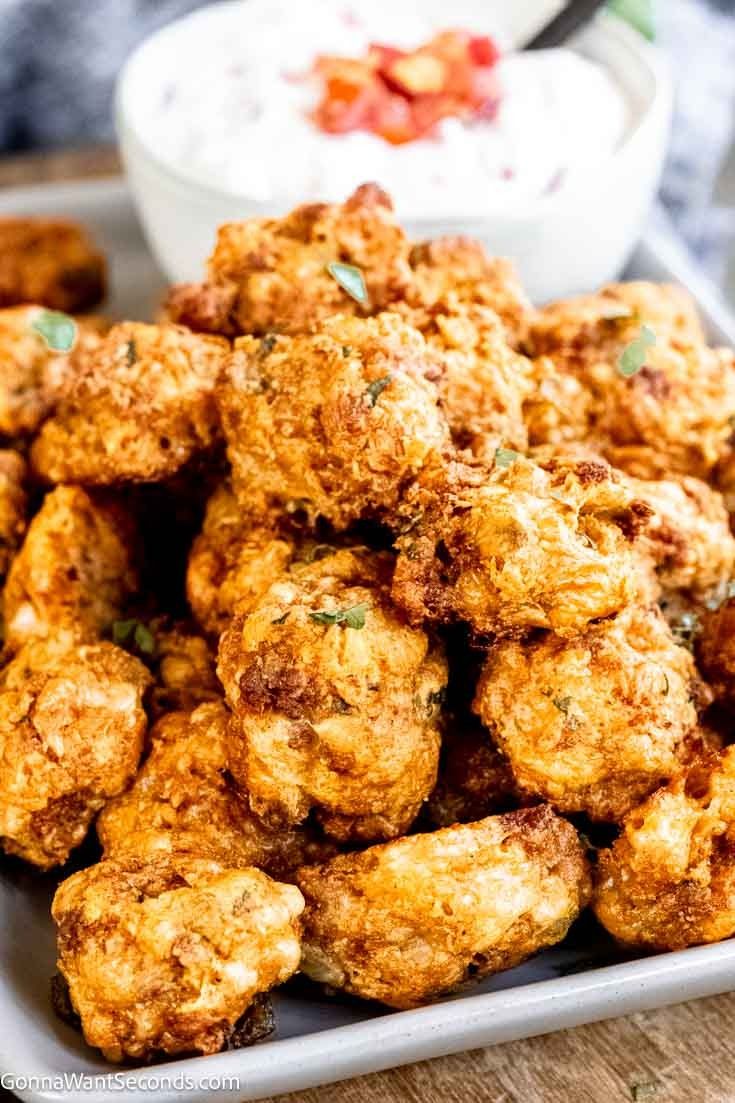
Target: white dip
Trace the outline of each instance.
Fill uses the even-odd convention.
[[[493,121],[442,120],[435,136],[394,147],[373,133],[326,134],[308,118],[319,97],[319,84],[306,78],[317,55],[332,54],[361,58],[371,41],[411,49],[428,41],[437,31],[457,27],[504,41],[502,30],[476,17],[482,5],[465,1],[424,0],[419,4],[380,0],[235,0],[196,13],[149,42],[150,57],[131,118],[142,141],[158,158],[188,178],[253,200],[277,203],[281,207],[308,199],[341,199],[364,180],[376,180],[390,192],[400,213],[437,218],[455,211],[470,215],[517,207],[553,191],[578,189],[623,139],[630,111],[621,90],[604,69],[568,49],[505,56],[497,67],[503,99]]]

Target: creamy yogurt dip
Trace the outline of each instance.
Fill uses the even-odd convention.
[[[319,130],[310,116],[321,92],[310,72],[318,54],[362,57],[373,42],[412,49],[446,29],[448,19],[472,33],[490,34],[503,45],[502,27],[490,25],[481,5],[456,2],[449,13],[443,0],[424,0],[419,4],[372,0],[235,0],[207,9],[176,27],[132,113],[139,137],[158,158],[189,179],[256,201],[284,205],[310,199],[341,199],[364,180],[376,180],[391,193],[399,211],[432,218],[459,211],[467,215],[520,208],[545,195],[576,189],[599,168],[624,137],[631,112],[622,91],[605,69],[569,49],[505,55],[496,66],[501,98],[497,112],[491,120],[442,119],[432,136],[397,146],[372,133],[359,131],[336,135]]]

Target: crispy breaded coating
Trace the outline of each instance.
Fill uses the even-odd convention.
[[[9,566],[25,532],[26,524],[27,497],[24,488],[26,473],[26,464],[23,458],[18,452],[8,449],[0,449],[0,583],[4,582]]]
[[[426,804],[425,813],[429,822],[437,827],[449,827],[456,823],[471,823],[495,813],[505,812],[516,808],[529,798],[518,789],[508,760],[490,740],[486,730],[477,722],[464,717],[458,720],[448,714],[445,720],[438,778],[437,783]]]
[[[397,542],[399,553],[393,584],[393,598],[415,624],[425,617],[437,621],[466,620],[476,633],[516,634],[534,627],[550,628],[563,635],[575,635],[591,621],[617,612],[635,598],[640,582],[637,554],[633,540],[640,523],[634,496],[608,464],[583,460],[559,461],[549,470],[520,457],[492,470],[453,464],[431,479],[418,482],[406,496],[403,508],[404,533]]]
[[[561,940],[589,897],[589,876],[584,853],[574,828],[545,805],[431,833],[408,837],[358,853],[339,856],[324,864],[301,870],[298,882],[305,899],[302,971],[315,980],[397,1008],[411,1008],[455,989],[466,982],[517,965],[532,954]]]
[[[34,433],[76,371],[76,364],[81,363],[99,343],[105,326],[103,320],[91,317],[77,319],[77,338],[73,351],[68,354],[51,350],[42,335],[32,327],[42,318],[45,310],[35,305],[14,308],[0,309],[0,434],[13,438]]]
[[[40,510],[30,523],[23,545],[12,563],[3,593],[3,613],[6,625],[6,644],[13,650],[31,639],[67,632],[78,639],[92,641],[120,617],[126,601],[136,589],[138,581],[135,565],[135,533],[132,519],[118,503],[96,499],[79,487],[57,487],[47,495]]]
[[[373,553],[340,551],[313,564],[295,568],[269,590],[248,616],[237,615],[220,639],[218,672],[234,714],[229,749],[229,767],[257,814],[272,823],[301,823],[313,808],[326,833],[341,840],[391,838],[407,830],[434,785],[439,752],[438,713],[446,675],[445,659],[424,632],[405,626],[388,599],[390,561]]]
[[[236,608],[246,613],[292,560],[296,551],[296,541],[289,538],[271,509],[240,506],[229,484],[223,482],[208,500],[202,529],[192,545],[187,568],[186,583],[187,597],[194,616],[205,631],[218,636],[228,624]]]
[[[702,611],[695,626],[698,630],[696,644],[696,655],[698,664],[703,676],[712,688],[717,700],[731,708],[735,705],[735,597],[730,586],[727,598],[716,608]]]
[[[313,518],[322,516],[341,529],[362,516],[384,516],[394,511],[405,485],[446,447],[450,439],[435,386],[425,378],[438,354],[427,345],[420,333],[395,315],[385,314],[369,319],[338,317],[325,321],[314,335],[299,337],[241,338],[228,362],[225,381],[218,394],[235,492],[244,505],[264,497],[285,505],[297,503]]]
[[[595,820],[618,820],[659,785],[673,776],[696,748],[697,710],[693,699],[700,688],[691,654],[677,643],[658,608],[630,606],[615,617],[590,626],[570,640],[549,633],[527,641],[505,641],[491,649],[477,689],[474,708],[509,761],[519,787],[550,802],[563,812],[584,812]]]
[[[203,704],[191,712],[173,712],[160,719],[151,731],[149,753],[131,788],[107,804],[97,819],[97,830],[106,858],[131,857],[145,859],[175,852],[209,857],[233,869],[253,866],[290,881],[297,866],[317,861],[334,852],[334,848],[303,829],[272,830],[256,818],[242,795],[237,792],[227,772],[226,753],[228,714],[222,701]]]
[[[332,314],[363,314],[378,312],[402,295],[411,278],[408,261],[410,246],[402,229],[396,223],[390,198],[376,184],[364,184],[343,204],[306,204],[280,219],[253,219],[221,225],[207,269],[207,282],[200,285],[181,285],[172,289],[167,305],[169,317],[194,329],[227,335],[280,333],[301,334]],[[355,266],[362,271],[369,300],[363,305],[351,297],[326,269],[332,261]]]
[[[0,307],[29,303],[35,303],[64,312],[85,311],[95,306],[104,298],[106,291],[106,264],[104,256],[96,247],[85,230],[75,222],[59,219],[0,216]]]
[[[62,864],[83,840],[95,814],[131,780],[137,768],[147,723],[141,701],[151,678],[143,664],[109,642],[82,645],[45,641],[27,644],[0,673],[0,844],[7,853],[17,855],[43,869]]]
[[[594,439],[611,463],[641,478],[656,479],[672,473],[687,474],[706,479],[723,454],[732,431],[731,420],[735,415],[735,354],[729,349],[709,349],[702,343],[700,325],[685,301],[682,305],[677,291],[641,283],[613,285],[597,294],[559,302],[540,311],[532,321],[525,349],[533,356],[549,355],[559,368],[576,378],[589,393],[587,406],[575,406],[571,418],[583,413],[584,420],[567,427],[566,438]],[[618,361],[625,348],[639,337],[644,323],[655,332],[656,342],[647,349],[645,365],[629,378],[620,373]],[[544,443],[537,425],[533,443]],[[562,439],[557,425],[552,441]]]
[[[129,482],[159,481],[175,474],[191,460],[210,449],[219,439],[219,422],[213,394],[228,346],[223,339],[196,335],[179,326],[125,322],[113,327],[91,356],[78,366],[52,417],[43,426],[30,452],[35,470],[47,481],[101,485]]]
[[[76,873],[59,886],[51,910],[58,929],[58,968],[68,984],[72,1006],[79,1015],[86,1042],[100,1049],[108,1061],[143,1060],[158,1054],[214,1053],[225,1047],[237,1023],[257,995],[286,980],[299,967],[301,894],[294,886],[278,884],[256,869],[229,869],[214,861],[185,854],[142,861],[109,859]]]
[[[721,494],[700,480],[685,476],[655,481],[631,480],[631,485],[637,497],[651,508],[652,514],[645,527],[643,543],[656,565],[658,578],[665,594],[675,591],[684,591],[698,601],[721,591],[735,570],[735,539],[730,532],[729,519]]]
[[[532,307],[521,285],[513,263],[504,258],[490,257],[480,242],[467,237],[452,237],[448,236],[415,244],[412,248],[409,259],[412,271],[411,283],[404,296],[411,306],[430,310],[450,294],[462,302],[491,308],[502,320],[507,340],[515,348],[525,336],[532,311]]]
[[[469,448],[475,456],[491,460],[497,448],[504,447],[525,451],[528,445],[528,436],[524,420],[524,404],[534,392],[533,367],[530,361],[516,353],[507,342],[505,329],[498,315],[488,307],[464,302],[454,292],[428,308],[415,309],[402,304],[396,308],[406,320],[422,332],[429,345],[441,355],[430,377],[435,382],[454,442],[460,449]]]
[[[623,822],[622,832],[610,849],[599,851],[592,908],[600,922],[622,943],[658,951],[673,950],[727,938],[735,933],[735,748],[729,747],[719,757],[711,756],[697,763],[630,812]]]
[[[149,629],[154,640],[153,665],[155,684],[149,696],[150,713],[156,718],[166,713],[176,711],[191,711],[201,704],[221,700],[222,690],[216,675],[216,657],[207,640],[183,622],[172,623],[161,617],[150,624]]]

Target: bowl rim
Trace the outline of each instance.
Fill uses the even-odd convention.
[[[145,38],[125,60],[116,80],[114,94],[114,119],[119,145],[127,168],[128,150],[146,161],[149,168],[195,200],[248,205],[250,217],[277,217],[292,199],[286,196],[265,200],[254,199],[245,193],[203,182],[192,177],[160,156],[146,141],[130,120],[129,102],[136,69],[144,55],[152,51],[174,28],[199,21],[211,11],[232,6],[242,0],[218,0],[164,25]],[[641,134],[653,128],[657,121],[668,126],[673,106],[673,79],[668,61],[661,51],[613,12],[602,10],[581,33],[614,40],[627,49],[642,70],[646,70],[653,89],[648,104],[630,122],[623,138],[602,164],[619,164],[639,145]],[[579,189],[562,189],[554,193],[543,195],[517,206],[491,208],[484,212],[470,215],[441,212],[411,217],[412,222],[431,224],[440,221],[448,226],[474,223],[483,224],[490,220],[522,223],[567,209],[578,201]]]

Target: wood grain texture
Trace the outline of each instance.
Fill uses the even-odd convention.
[[[531,1039],[426,1062],[327,1087],[280,1097],[280,1103],[389,1103],[400,1100],[415,1103],[617,1103],[734,1103],[735,1091],[735,994],[728,994]],[[120,170],[115,150],[104,149],[0,160],[0,187],[109,175]]]

